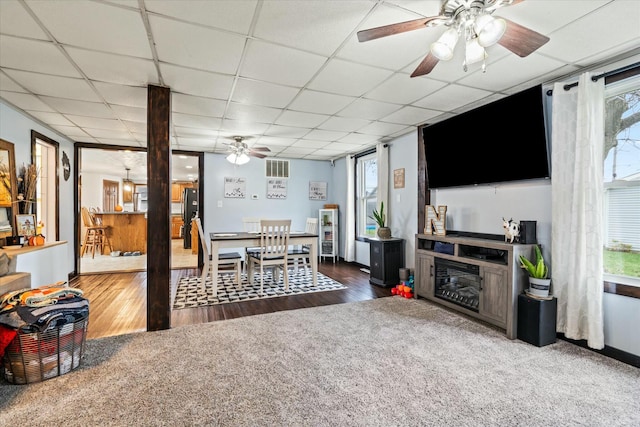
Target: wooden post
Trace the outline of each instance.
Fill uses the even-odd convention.
[[[170,303],[171,255],[170,215],[171,209],[170,193],[171,163],[170,124],[171,107],[170,102],[170,88],[148,85],[147,123],[147,174],[148,178],[147,249],[147,331],[170,329],[171,311]]]

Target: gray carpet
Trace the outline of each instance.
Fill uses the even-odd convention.
[[[390,297],[375,300],[287,311],[183,327],[159,332],[147,332],[87,341],[85,358],[79,368],[61,377],[26,386],[0,385],[0,425],[61,426],[160,426],[475,426],[640,426],[640,370],[563,341],[539,348],[518,340],[508,340],[502,332],[423,300]]]

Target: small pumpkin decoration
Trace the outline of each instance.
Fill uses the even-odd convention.
[[[30,236],[28,240],[28,245],[31,246],[41,246],[45,244],[45,236],[41,234],[36,234],[38,235]]]

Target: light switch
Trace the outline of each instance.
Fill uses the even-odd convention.
[[[397,203],[400,203],[401,201],[401,195],[399,194],[397,194]]]
[[[217,203],[217,207],[219,208],[223,207],[223,201],[221,200],[220,199]]]

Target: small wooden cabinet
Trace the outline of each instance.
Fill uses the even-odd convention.
[[[171,184],[171,201],[174,203],[178,203],[182,202],[183,193],[185,188],[196,188],[197,184],[190,182],[179,182]]]
[[[369,238],[370,250],[370,283],[381,286],[394,286],[399,284],[399,270],[404,267],[404,239],[396,238],[383,239]]]
[[[181,237],[180,232],[182,227],[184,223],[182,217],[177,215],[173,215],[171,218],[171,238],[173,239],[177,239]]]

